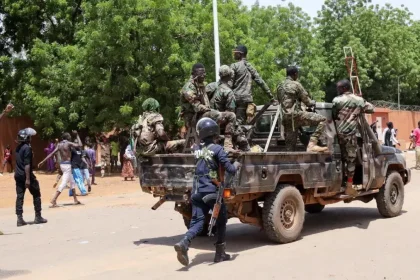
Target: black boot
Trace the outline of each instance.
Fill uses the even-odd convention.
[[[174,248],[177,253],[177,258],[180,263],[185,266],[188,266],[189,262],[188,253],[188,248],[190,244],[190,241],[186,235],[182,240],[174,245]]]
[[[225,252],[225,243],[217,244],[217,243],[215,244],[216,250],[215,256],[214,258],[214,262],[216,263],[224,261],[230,260],[231,256]]]
[[[17,227],[19,227],[27,225],[27,224],[24,220],[22,216],[23,215],[18,215],[17,223]]]
[[[42,217],[41,214],[42,213],[36,213],[36,217],[35,218],[34,223],[37,224],[47,223],[47,220]]]

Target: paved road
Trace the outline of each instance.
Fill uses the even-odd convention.
[[[180,215],[173,211],[173,205],[167,202],[157,212],[149,209],[156,200],[140,192],[102,197],[84,198],[85,206],[67,206],[57,209],[45,209],[44,216],[49,219],[49,223],[41,226],[35,225],[17,228],[12,208],[0,208],[0,229],[6,234],[0,237],[0,279],[81,279],[85,280],[132,279],[213,279],[217,277],[240,279],[290,279],[377,280],[420,279],[420,267],[418,263],[420,247],[420,191],[417,186],[420,181],[420,171],[413,171],[413,181],[406,188],[406,197],[403,214],[396,218],[384,219],[377,213],[375,201],[368,203],[336,204],[328,207],[320,214],[306,216],[305,226],[301,240],[290,244],[282,245],[273,244],[256,228],[230,220],[227,229],[227,249],[234,257],[233,261],[212,265],[214,240],[199,238],[194,241],[189,252],[192,263],[187,270],[178,263],[172,246],[180,239],[185,230]],[[33,216],[33,210],[27,206],[25,212],[27,220]]]

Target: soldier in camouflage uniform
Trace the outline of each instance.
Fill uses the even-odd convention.
[[[159,105],[158,101],[152,98],[148,98],[143,102],[142,106],[144,113],[140,116],[137,124],[132,127],[136,137],[138,137],[138,142],[140,155],[145,156],[151,156],[155,154],[180,152],[185,144],[185,140],[178,140],[170,141],[164,129],[163,122],[163,116],[159,112]]]
[[[287,151],[295,151],[297,142],[298,129],[303,126],[318,126],[311,137],[307,149],[308,152],[327,152],[329,148],[317,146],[317,143],[323,132],[326,124],[326,118],[320,114],[302,111],[301,104],[303,102],[306,106],[310,107],[315,105],[315,101],[310,99],[308,94],[300,83],[297,81],[298,77],[298,68],[294,66],[289,66],[286,71],[287,73],[287,77],[285,81],[278,86],[277,90],[279,102],[281,102],[283,117],[283,122],[285,133],[286,147]]]
[[[206,93],[206,88],[204,83],[206,75],[204,64],[198,63],[192,67],[192,75],[189,81],[185,84],[180,93],[180,98],[182,110],[181,113],[184,119],[185,124],[188,130],[191,127],[195,127],[196,122],[203,117],[208,117],[214,120],[220,125],[225,125],[225,137],[224,146],[227,151],[232,151],[233,147],[232,138],[236,121],[236,115],[232,112],[221,112],[211,109],[209,99]]]
[[[346,174],[347,180],[345,193],[349,195],[356,196],[358,192],[353,187],[353,179],[355,171],[355,164],[357,153],[357,139],[356,137],[359,114],[366,113],[373,113],[374,108],[370,103],[365,101],[362,97],[357,96],[350,92],[351,86],[350,82],[347,80],[343,80],[337,83],[337,89],[340,95],[333,99],[333,110],[332,108],[333,118],[337,124],[337,131],[342,154],[343,158],[346,162]]]
[[[255,104],[253,104],[253,99],[251,85],[252,87],[252,79],[260,86],[273,102],[276,102],[269,88],[265,82],[260,76],[257,71],[247,60],[247,47],[240,45],[233,49],[234,57],[237,62],[231,65],[231,69],[234,71],[230,84],[235,96],[236,104],[236,116],[239,124],[246,124],[247,120],[252,118],[251,114],[255,114]]]
[[[220,81],[218,86],[210,101],[211,108],[220,112],[234,112],[236,108],[234,92],[231,89],[228,84],[231,79],[233,72],[228,65],[222,65],[219,70]],[[234,141],[241,151],[249,151],[250,148],[247,140],[245,135],[240,127],[236,126],[233,136]]]

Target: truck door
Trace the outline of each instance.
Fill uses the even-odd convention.
[[[369,135],[367,129],[371,129],[370,128],[363,114],[360,119],[358,128],[363,140],[362,147],[359,147],[358,153],[358,157],[361,157],[361,161],[363,169],[363,187],[366,191],[370,189],[375,176],[374,153],[371,140]]]

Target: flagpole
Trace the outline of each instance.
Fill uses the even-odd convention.
[[[219,79],[220,58],[219,41],[218,21],[218,15],[217,4],[217,0],[213,0],[213,9],[214,29],[214,33],[215,53],[215,66],[216,74],[215,72],[216,80],[217,82]]]

